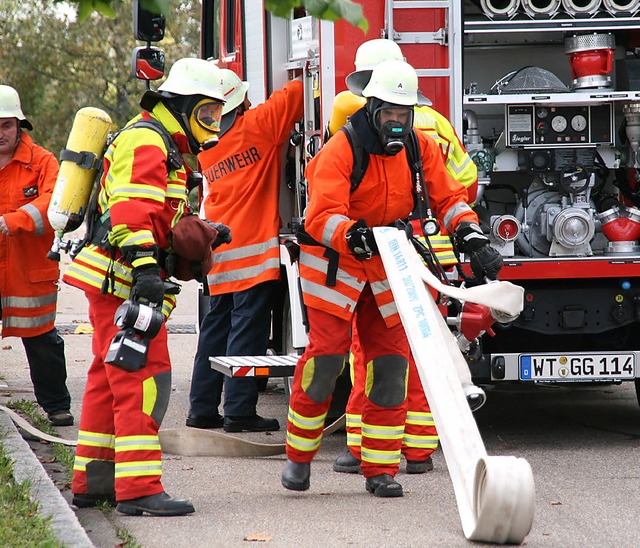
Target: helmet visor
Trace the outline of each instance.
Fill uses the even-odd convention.
[[[207,98],[197,103],[193,110],[191,117],[193,122],[203,129],[207,131],[216,133],[220,131],[220,124],[222,113],[223,104],[224,103]]]
[[[373,115],[374,125],[377,131],[386,137],[401,139],[410,133],[413,127],[413,119],[414,111],[413,107],[394,105],[387,103],[383,104],[374,110]]]

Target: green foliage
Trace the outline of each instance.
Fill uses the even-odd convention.
[[[134,39],[132,0],[111,1],[116,16],[111,20],[95,12],[91,13],[84,24],[80,24],[73,13],[68,13],[49,0],[19,3],[14,0],[0,0],[0,83],[14,86],[20,94],[23,110],[35,128],[32,134],[34,141],[57,155],[64,148],[76,112],[82,107],[91,106],[105,110],[117,126],[121,126],[139,111],[139,101],[146,88],[143,82],[131,76],[131,57],[134,47],[144,45]],[[196,0],[170,0],[172,15],[167,20],[165,39],[157,45],[165,51],[167,68],[178,58],[186,56],[197,56],[199,47],[199,18],[200,2]]]
[[[2,546],[7,548],[31,546],[36,547],[57,548],[62,546],[50,528],[50,518],[43,518],[37,511],[39,506],[30,500],[29,493],[29,487],[28,482],[16,483],[13,476],[13,463],[3,447],[0,438],[0,537]]]
[[[310,15],[325,20],[334,21],[344,19],[364,32],[368,30],[368,23],[364,17],[361,5],[351,0],[265,0],[265,8],[278,16],[287,18],[293,9],[297,7],[304,7]],[[114,11],[111,7],[111,3],[120,0],[68,0],[78,4],[78,17],[81,22],[88,18],[91,13],[96,11],[108,17],[115,17]],[[170,13],[167,0],[141,0],[142,6],[154,13]]]

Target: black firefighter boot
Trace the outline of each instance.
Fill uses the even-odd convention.
[[[128,515],[139,516],[145,513],[156,516],[178,516],[188,514],[195,512],[193,505],[189,501],[181,499],[175,499],[170,497],[167,493],[163,492],[158,494],[140,497],[133,499],[119,501],[116,508],[118,512]]]
[[[365,487],[367,491],[374,494],[374,496],[381,497],[402,497],[403,495],[402,485],[395,481],[394,477],[388,474],[381,474],[366,479]]]
[[[287,489],[297,491],[304,491],[309,489],[310,485],[310,463],[297,463],[288,459],[282,473],[281,484]]]

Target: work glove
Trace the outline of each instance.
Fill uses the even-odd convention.
[[[215,223],[207,219],[204,219],[207,224],[216,230],[218,234],[211,247],[213,250],[223,244],[229,244],[232,240],[231,231],[229,227],[221,223]]]
[[[162,303],[165,292],[165,284],[160,275],[160,267],[154,264],[147,264],[132,270],[133,282],[131,290],[131,300],[141,302],[145,304],[157,304]]]
[[[458,251],[463,253],[469,256],[471,268],[473,273],[476,278],[493,280],[497,279],[498,275],[503,263],[500,253],[490,245],[488,237],[483,233],[481,229],[476,223],[465,221],[459,224],[456,229],[454,235],[454,242]]]
[[[372,229],[368,227],[363,219],[359,219],[347,232],[345,236],[349,249],[358,260],[370,259],[374,255],[380,254],[379,252]]]

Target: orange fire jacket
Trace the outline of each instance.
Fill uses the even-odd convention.
[[[4,218],[10,232],[9,236],[0,234],[0,295],[2,307],[2,336],[31,337],[53,330],[56,313],[59,271],[58,263],[45,257],[53,244],[54,233],[47,218],[47,211],[59,169],[58,162],[53,154],[33,142],[30,136],[23,132],[13,158],[10,163],[0,170],[0,213]]]
[[[330,259],[326,257],[324,247],[303,245],[301,249],[300,270],[305,304],[345,319],[350,319],[365,282],[370,282],[378,306],[387,325],[391,327],[400,321],[380,256],[363,261],[358,260],[350,253],[345,235],[360,217],[371,227],[388,225],[399,219],[407,219],[414,206],[410,171],[405,150],[395,156],[371,155],[366,173],[357,189],[351,193],[350,176],[353,165],[353,155],[345,134],[340,132],[329,140],[307,167],[306,177],[309,182],[310,203],[307,208],[305,229],[310,236],[338,253],[338,268],[335,286],[328,286],[326,282]],[[419,131],[417,135],[422,155],[425,180],[429,194],[431,209],[450,232],[462,221],[479,221],[467,202],[467,189],[448,174],[438,146],[434,140]]]
[[[279,213],[279,194],[281,171],[281,149],[288,139],[295,122],[303,115],[303,87],[301,81],[294,80],[272,94],[266,102],[237,116],[233,125],[221,138],[216,146],[199,154],[199,161],[208,183],[208,193],[204,202],[204,211],[207,219],[225,224],[231,228],[232,241],[214,251],[214,265],[207,277],[210,296],[245,290],[265,281],[278,279],[280,274],[279,247],[279,231],[281,224]]]

